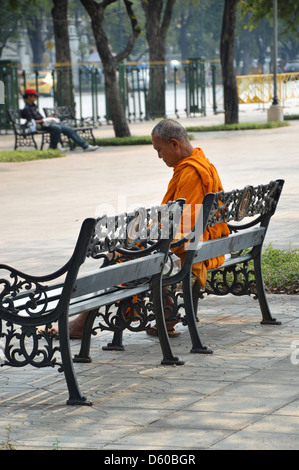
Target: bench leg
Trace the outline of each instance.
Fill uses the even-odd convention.
[[[118,351],[124,351],[125,349],[125,348],[122,341],[123,339],[123,331],[115,331],[113,337],[112,342],[107,344],[107,345],[102,347],[103,350]]]
[[[77,381],[72,361],[70,343],[68,323],[68,315],[64,314],[58,321],[59,333],[59,337],[60,347],[63,369],[69,393],[69,398],[67,401],[67,405],[81,405],[90,406],[91,402],[87,401],[85,397],[81,394]]]
[[[120,330],[114,331],[112,342],[108,343],[107,345],[102,347],[102,350],[107,351],[124,351],[125,349],[124,345],[123,344],[123,329],[121,329],[121,327],[123,328],[123,322],[119,317],[121,309],[121,302],[118,308],[115,322],[115,326],[120,328],[119,329]],[[108,305],[108,309],[109,311],[109,307]]]
[[[281,322],[272,317],[268,304],[265,291],[262,273],[261,256],[261,249],[258,255],[254,259],[254,267],[257,295],[262,315],[262,319],[261,324],[281,325]]]
[[[185,305],[186,318],[190,336],[191,337],[192,347],[190,351],[191,353],[208,354],[212,354],[211,350],[203,345],[200,339],[196,323],[196,317],[193,300],[194,300],[194,293],[191,288],[191,277],[189,276],[183,279],[184,307]],[[197,307],[197,301],[196,304]]]
[[[92,146],[93,144],[95,147],[96,143],[96,140],[92,131],[91,129]]]
[[[164,314],[163,301],[161,281],[160,275],[156,275],[158,276],[154,276],[152,284],[153,304],[157,329],[163,356],[163,360],[161,362],[162,365],[183,365],[184,362],[173,356],[168,336]]]
[[[98,310],[91,310],[85,319],[82,337],[80,350],[79,353],[74,356],[73,361],[75,363],[88,363],[92,362],[90,355],[91,334],[93,324],[96,316],[98,312]]]

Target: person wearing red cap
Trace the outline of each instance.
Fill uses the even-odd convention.
[[[39,111],[37,106],[35,102],[38,95],[37,91],[33,88],[26,88],[25,93],[23,97],[25,101],[25,107],[21,111],[21,117],[27,120],[27,122],[35,121],[38,130],[48,130],[50,133],[50,148],[55,150],[60,139],[60,134],[62,133],[66,135],[74,141],[78,145],[82,147],[84,151],[93,151],[99,149],[99,147],[90,145],[83,139],[79,136],[75,130],[67,126],[59,121],[51,123],[46,126],[44,120],[44,118]]]
[[[37,91],[33,88],[26,88],[25,93],[27,95],[33,95],[38,96],[38,95]]]

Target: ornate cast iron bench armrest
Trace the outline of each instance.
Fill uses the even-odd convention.
[[[48,136],[48,131],[44,130],[38,131],[40,130],[33,131],[30,129],[27,122],[22,123],[21,110],[16,110],[8,109],[7,112],[14,131],[15,141],[14,148],[15,150],[20,147],[29,147],[33,146],[36,150],[38,148],[34,136],[38,135],[42,136],[40,148],[42,151],[45,140],[45,136]]]

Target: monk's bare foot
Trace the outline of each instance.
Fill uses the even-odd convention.
[[[76,318],[69,322],[69,333],[70,339],[81,339],[82,337],[84,325],[87,316],[87,312],[86,312],[77,316]],[[50,334],[54,336],[58,336],[59,335],[58,326],[56,326],[51,328],[50,333]]]

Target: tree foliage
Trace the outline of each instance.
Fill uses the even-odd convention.
[[[272,22],[273,14],[273,0],[241,0],[241,8],[244,14],[248,14],[248,25],[251,29],[256,27],[256,26],[263,18],[268,17]],[[297,28],[299,25],[299,4],[298,0],[285,0],[281,1],[277,1],[277,17],[284,21],[286,28],[296,32]]]

